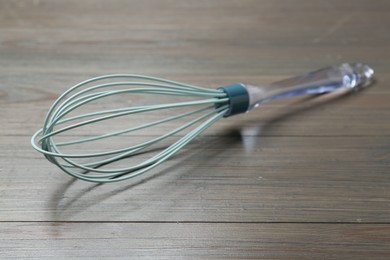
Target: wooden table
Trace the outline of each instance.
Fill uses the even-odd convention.
[[[147,1],[11,1],[1,0],[0,5],[0,174],[0,259],[7,259],[11,257],[65,259],[77,257],[94,259],[118,257],[140,259],[248,258],[283,259],[390,259],[390,2],[386,0],[316,1],[307,0],[291,1],[267,0]],[[365,90],[339,98],[310,97],[270,103],[252,113],[220,121],[169,162],[145,175],[121,183],[98,185],[72,179],[31,148],[30,137],[41,125],[46,112],[57,96],[73,84],[93,76],[112,73],[135,73],[158,76],[212,88],[235,82],[261,83],[269,82],[324,66],[361,60],[375,68],[377,83]]]

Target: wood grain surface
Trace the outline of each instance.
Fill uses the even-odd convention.
[[[177,0],[113,1],[19,1],[0,1],[0,258],[68,258],[198,259],[390,259],[390,2],[385,0],[323,1],[239,0],[181,1]],[[131,73],[157,76],[211,88],[236,82],[259,84],[270,82],[325,66],[354,61],[366,62],[376,70],[375,85],[361,91],[340,96],[332,95],[298,98],[270,103],[248,114],[221,120],[165,164],[140,177],[120,183],[98,185],[75,180],[65,174],[32,149],[30,142],[31,135],[42,126],[44,116],[56,97],[73,85],[90,77],[113,73]],[[146,135],[156,134],[147,130]]]

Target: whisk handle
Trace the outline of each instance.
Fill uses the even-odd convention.
[[[249,99],[248,110],[258,106],[263,103],[273,100],[287,98],[300,95],[309,94],[318,94],[332,92],[341,89],[355,89],[360,86],[366,86],[370,84],[372,80],[374,72],[372,68],[367,65],[359,63],[353,64],[346,63],[338,66],[334,66],[328,67],[314,71],[305,73],[301,75],[272,83],[267,85],[256,86],[250,85],[245,85]]]

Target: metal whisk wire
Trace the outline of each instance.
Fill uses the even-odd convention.
[[[59,97],[51,107],[45,119],[43,128],[36,132],[32,138],[32,144],[34,148],[45,155],[47,159],[72,176],[83,180],[95,182],[114,182],[134,177],[147,171],[159,165],[178,151],[226,113],[228,109],[228,101],[227,94],[220,90],[214,90],[148,76],[120,74],[97,77],[80,83],[71,88]],[[86,125],[118,117],[156,110],[194,106],[202,106],[192,110],[149,123],[105,134],[64,142],[57,143],[54,139],[58,134]],[[114,150],[92,153],[63,153],[59,147],[89,142],[124,134],[176,120],[191,115],[198,115],[196,118],[162,135],[142,143]],[[119,95],[125,93],[133,93],[178,96],[187,96],[201,98],[193,101],[189,101],[121,108],[92,112],[65,118],[64,117],[76,109],[88,103],[114,95]],[[133,155],[196,124],[200,124],[164,150],[144,161],[133,166],[111,169],[101,169],[102,166]],[[95,83],[104,80],[120,79],[145,80],[149,82],[131,81],[122,81],[99,84],[77,91],[88,84]],[[74,158],[96,158],[109,155],[110,157],[91,162],[82,163],[76,162]],[[53,129],[63,124],[82,119],[84,120],[58,129]],[[119,90],[104,90],[116,86],[127,87]],[[102,90],[98,92],[90,93],[97,90]]]

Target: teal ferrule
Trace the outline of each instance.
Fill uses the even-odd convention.
[[[239,83],[236,83],[231,85],[218,88],[219,89],[223,90],[227,95],[229,99],[229,109],[224,116],[224,117],[228,117],[237,114],[244,113],[248,111],[249,105],[249,95],[247,90],[243,84]]]

